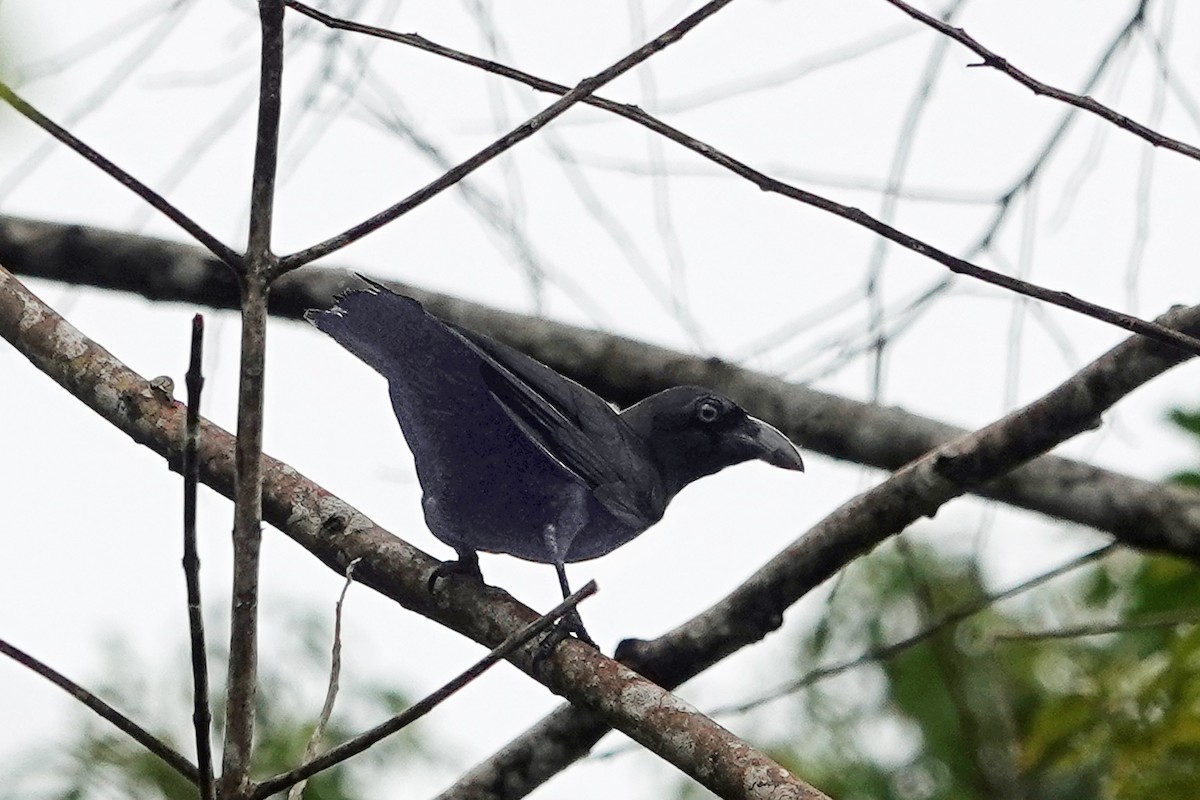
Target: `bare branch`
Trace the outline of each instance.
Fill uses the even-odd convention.
[[[1069,293],[1050,289],[982,267],[943,251],[857,209],[772,178],[632,106],[597,98],[576,96],[588,81],[572,89],[479,58],[465,55],[410,34],[399,34],[383,29],[334,18],[304,6],[295,0],[285,0],[289,6],[334,27],[384,38],[432,52],[519,81],[539,90],[563,95],[562,99],[503,139],[463,164],[461,168],[514,136],[540,117],[559,107],[570,98],[572,103],[583,102],[610,111],[653,130],[753,183],[761,190],[776,193],[841,217],[946,267],[952,272],[1083,314],[1131,332],[1174,345],[1195,354],[1200,354],[1200,340],[1162,327],[1156,324],[1079,298]],[[369,220],[358,227],[373,226],[362,235],[406,212],[428,198],[423,192],[437,193],[448,186],[440,184],[458,171],[454,170],[372,220],[377,220],[394,211],[395,215],[374,224]],[[335,250],[359,237],[355,237],[336,245],[337,237],[315,247],[283,258],[284,269],[291,269]],[[527,130],[516,142],[533,134],[533,130]]]
[[[573,89],[564,93],[560,99],[513,130],[405,199],[345,232],[304,250],[282,258],[280,266],[283,271],[292,270],[344,247],[396,219],[457,182],[476,169],[534,134],[542,127],[603,86],[677,41],[706,19],[729,4],[732,0],[712,0],[670,29],[603,71],[583,80]]]
[[[576,639],[564,641],[534,674],[531,645],[511,654],[510,661],[554,692],[592,710],[606,721],[723,797],[818,799],[825,797],[767,757],[662,688]],[[434,596],[426,588],[438,561],[379,527],[340,499],[316,486],[290,467],[264,456],[264,518],[340,574],[353,559],[363,558],[360,581],[410,609],[492,648],[539,616],[500,589],[464,581]],[[0,268],[0,333],[36,366],[105,419],[176,466],[180,459],[178,430],[184,423],[182,406],[146,382],[44,305],[9,273]],[[200,456],[201,480],[229,498],[235,493],[234,440],[227,432],[203,420]]]
[[[888,471],[896,470],[937,446],[966,434],[966,430],[891,407],[880,407],[824,393],[730,364],[595,331],[505,312],[416,287],[391,282],[397,290],[414,297],[443,319],[488,334],[524,351],[615,402],[626,406],[662,389],[687,382],[720,389],[755,414],[783,430],[806,449]],[[239,293],[231,272],[192,246],[110,231],[0,216],[0,262],[23,274],[80,285],[135,292],[147,298],[236,309]],[[1185,487],[1151,482],[1061,457],[1045,456],[972,490],[977,495],[1111,533],[1123,543],[1200,559],[1200,493]],[[348,270],[312,268],[285,276],[271,288],[271,312],[276,315],[298,320],[308,308],[331,306],[334,296],[358,281]]]
[[[1177,152],[1193,159],[1200,160],[1200,148],[1166,136],[1121,114],[1091,98],[1071,93],[1038,81],[1010,64],[1007,60],[986,48],[962,29],[948,24],[913,7],[902,0],[885,0],[911,17],[969,48],[983,59],[983,63],[973,66],[984,66],[993,68],[1007,75],[1038,95],[1047,96],[1092,113],[1138,136],[1154,146]],[[1144,9],[1146,3],[1142,2],[1139,8]]]
[[[136,194],[179,226],[231,268],[238,269],[241,263],[241,256],[213,236],[160,195],[109,160],[69,132],[55,123],[21,98],[6,84],[0,81],[0,98],[51,135]]]
[[[258,783],[251,800],[262,800],[290,786],[298,786],[300,781],[345,761],[411,724],[427,714],[455,693],[487,671],[490,667],[514,653],[534,638],[547,630],[561,617],[598,590],[594,579],[565,599],[560,604],[528,625],[512,634],[480,660],[438,689],[399,714],[316,758],[307,760],[302,767]]]
[[[236,450],[236,489],[234,497],[232,606],[226,704],[225,737],[221,794],[233,800],[246,796],[249,790],[257,685],[257,639],[259,571],[262,520],[264,393],[267,306],[269,286],[278,263],[271,249],[271,241],[282,94],[283,52],[283,8],[281,0],[259,0],[261,44],[259,107],[251,191],[250,230],[245,265],[240,277],[242,318]]]
[[[193,317],[189,365],[185,378],[188,401],[182,451],[182,472],[184,480],[184,528],[182,564],[185,576],[190,640],[190,651],[193,680],[193,715],[201,800],[214,800],[215,794],[211,738],[212,720],[210,706],[206,640],[203,620],[199,577],[200,563],[197,548],[196,523],[199,473],[197,456],[200,436],[200,420],[199,407],[203,384],[202,363],[204,320],[199,313]]]
[[[283,48],[283,3],[279,0],[259,0],[262,43],[260,70],[259,105],[256,132],[256,147],[251,189],[250,230],[247,254],[248,260],[259,259],[264,262],[260,266],[268,283],[273,269],[271,246],[282,100]]]
[[[136,741],[189,781],[195,784],[199,779],[198,769],[184,757],[155,736],[110,706],[87,689],[75,683],[47,665],[4,640],[0,638],[0,654],[5,655],[55,684],[67,692]]]
[[[1111,622],[1104,622],[1037,631],[1018,631],[996,634],[993,638],[1000,642],[1035,642],[1055,639],[1076,638],[1118,633],[1134,630],[1152,629],[1185,625],[1195,625],[1200,623],[1200,609],[1187,608],[1145,615],[1136,618]]]

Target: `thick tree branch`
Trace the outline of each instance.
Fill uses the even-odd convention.
[[[575,639],[563,642],[534,676],[531,645],[516,652],[509,660],[559,695],[593,710],[599,717],[670,762],[723,798],[824,798],[820,792],[790,775],[785,769],[685,703],[643,677]],[[499,589],[465,581],[433,596],[426,587],[438,561],[382,529],[358,511],[282,463],[264,456],[264,518],[341,575],[352,560],[363,559],[355,574],[364,585],[490,648],[538,618],[538,614]],[[150,385],[40,302],[6,271],[0,268],[0,334],[41,370],[129,437],[163,456],[174,470],[180,468],[180,442],[186,414],[183,406]],[[206,421],[202,423],[199,464],[201,480],[229,498],[235,493],[234,440],[227,432]]]
[[[528,353],[617,403],[627,404],[671,385],[693,383],[720,388],[758,416],[781,428],[806,449],[892,472],[937,446],[967,433],[962,429],[894,408],[884,408],[823,393],[728,364],[593,331],[504,312],[414,287],[393,284],[443,318],[493,336]],[[231,272],[196,247],[104,230],[0,216],[0,262],[23,274],[65,282],[136,293],[152,300],[184,302],[220,308],[237,308],[239,291]],[[1200,493],[1186,488],[1150,482],[1064,458],[1047,455],[972,490],[975,494],[1109,533],[1127,545],[1165,551],[1200,560]],[[282,278],[271,290],[271,314],[298,320],[307,308],[331,306],[333,296],[356,280],[347,270],[309,268]]]

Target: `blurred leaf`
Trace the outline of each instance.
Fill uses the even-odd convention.
[[[1178,408],[1169,411],[1169,419],[1177,426],[1185,431],[1194,435],[1200,438],[1200,411],[1186,411]]]

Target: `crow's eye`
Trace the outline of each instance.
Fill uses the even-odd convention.
[[[711,423],[717,420],[720,415],[720,407],[716,402],[710,399],[704,399],[697,405],[696,414],[697,418],[703,423]]]

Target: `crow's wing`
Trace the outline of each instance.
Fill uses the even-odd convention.
[[[643,529],[660,518],[667,504],[662,479],[645,443],[600,396],[520,351],[480,334],[455,326],[450,328],[481,356],[481,376],[495,399],[518,426],[540,449],[587,485],[604,508],[631,528]]]

